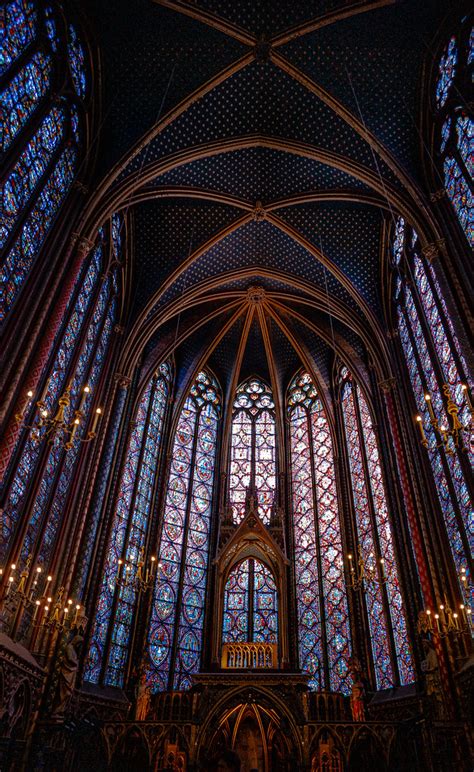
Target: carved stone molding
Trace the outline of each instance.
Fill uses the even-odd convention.
[[[89,192],[89,188],[83,183],[78,180],[76,180],[73,184],[73,189],[77,190],[84,195],[87,195]]]
[[[254,221],[259,222],[265,220],[267,216],[267,213],[263,206],[261,201],[257,201],[254,208],[252,217]]]
[[[118,384],[120,388],[128,389],[131,383],[131,378],[118,372],[114,374],[114,381]]]
[[[439,257],[440,253],[441,252],[445,251],[446,244],[445,239],[440,239],[423,246],[422,253],[430,263],[435,258]]]
[[[91,251],[94,246],[94,242],[84,237],[77,232],[73,232],[72,236],[73,242],[77,244],[77,250],[84,258]]]
[[[396,385],[396,378],[392,377],[385,380],[379,382],[378,384],[380,388],[383,393],[388,393],[392,391],[395,387]]]
[[[442,199],[446,194],[446,192],[445,188],[441,188],[433,193],[430,197],[431,202],[436,202]]]
[[[266,297],[266,292],[262,287],[258,286],[250,286],[247,291],[247,299],[249,303],[258,304],[262,303]]]

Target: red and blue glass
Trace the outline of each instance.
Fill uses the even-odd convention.
[[[310,675],[309,686],[313,689],[328,689],[348,693],[348,661],[350,654],[350,635],[347,600],[343,569],[342,545],[332,440],[324,410],[311,377],[308,373],[301,373],[294,378],[290,386],[288,397],[293,529],[298,618],[299,656],[301,669]],[[325,670],[324,659],[328,660],[329,672]]]
[[[387,688],[395,684],[396,676],[390,650],[390,636],[393,636],[400,680],[404,684],[412,681],[414,676],[407,635],[406,620],[399,584],[398,571],[394,554],[393,539],[377,443],[370,413],[364,397],[346,372],[342,393],[342,405],[347,446],[351,476],[357,535],[357,543],[364,561],[366,575],[375,577],[364,581],[364,593],[377,688]],[[380,560],[384,561],[384,578],[380,565]]]
[[[3,118],[0,124],[0,148],[4,153],[20,133],[38,107],[43,97],[49,92],[51,80],[52,66],[52,60],[48,55],[38,52],[33,55],[31,59],[11,80],[0,94],[0,108],[3,113]]]
[[[190,686],[192,674],[198,670],[201,652],[209,553],[209,538],[220,401],[218,385],[207,372],[199,372],[179,416],[173,444],[159,546],[159,569],[155,583],[148,641],[150,667],[148,678],[153,691],[186,689]]]
[[[455,77],[458,54],[456,39],[452,37],[446,47],[440,60],[439,67],[439,73],[436,88],[436,101],[438,109],[444,106],[447,100],[451,86]]]
[[[238,387],[233,409],[231,441],[229,493],[235,523],[240,522],[245,514],[245,500],[248,487],[256,488],[259,515],[264,523],[269,523],[275,495],[276,483],[276,455],[274,402],[268,386],[256,378],[252,378]]]
[[[0,39],[0,76],[9,70],[11,65],[34,40],[37,32],[37,16],[36,3],[28,0],[15,0],[7,2],[2,12],[3,20],[2,35]]]

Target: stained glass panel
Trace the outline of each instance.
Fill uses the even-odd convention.
[[[44,118],[37,131],[19,157],[13,169],[2,186],[2,208],[3,214],[0,226],[0,247],[3,247],[16,221],[27,205],[29,199],[45,172],[63,137],[64,129],[64,108],[54,107],[50,113]]]
[[[3,26],[2,33],[0,37],[0,75],[4,74],[27,46],[34,40],[36,35],[37,13],[35,7],[35,3],[28,0],[13,0],[13,2],[8,2],[2,11],[3,17]]]
[[[161,443],[161,436],[165,411],[169,392],[169,367],[161,365],[157,378],[150,381],[145,389],[137,409],[122,472],[111,536],[102,580],[85,676],[86,680],[97,683],[103,666],[105,643],[108,631],[111,626],[111,640],[104,681],[107,685],[122,686],[132,623],[137,597],[137,587],[133,581],[126,586],[115,587],[120,566],[118,560],[123,560],[120,576],[135,576],[145,542],[150,515],[153,489]],[[116,604],[113,617],[112,612],[115,594]]]
[[[456,40],[453,36],[449,42],[440,60],[439,69],[439,74],[436,89],[436,101],[438,109],[443,107],[446,102],[455,74],[458,55]]]
[[[464,231],[470,245],[474,247],[474,204],[473,195],[464,177],[459,165],[455,159],[451,157],[446,157],[444,161],[444,169],[445,187],[448,195],[454,208],[460,224]]]
[[[253,560],[253,642],[276,644],[278,643],[278,595],[275,580],[270,570],[261,562]]]
[[[359,434],[356,412],[356,406],[352,384],[348,381],[344,384],[342,404],[352,483],[358,541],[367,570],[371,572],[377,572],[375,539],[370,518],[369,494],[364,467],[362,439]],[[395,683],[389,648],[389,631],[384,610],[382,591],[380,583],[369,581],[365,583],[365,596],[376,682],[378,688],[387,688]]]
[[[384,561],[384,570],[386,578],[385,589],[388,602],[392,633],[394,640],[401,684],[406,684],[414,681],[414,674],[410,650],[408,644],[408,634],[399,581],[387,504],[376,438],[369,409],[363,394],[358,390],[358,398],[363,436],[366,453],[368,471],[374,506],[374,512],[380,553]]]
[[[230,573],[225,586],[224,597],[223,631],[222,636],[223,643],[240,642],[248,642],[250,633],[249,626],[249,560],[245,560],[233,568]]]
[[[350,635],[346,591],[344,579],[341,533],[339,519],[332,440],[323,408],[309,374],[303,373],[295,378],[290,386],[289,397],[291,469],[297,598],[300,665],[310,676],[310,688],[329,688],[348,693],[347,681]],[[329,665],[329,684],[327,684],[323,664],[324,659],[323,648],[325,644]],[[320,585],[318,566],[321,570],[322,581]],[[323,624],[326,643],[323,643]]]
[[[83,47],[79,40],[76,32],[73,26],[69,24],[68,33],[68,49],[69,65],[74,86],[77,93],[81,98],[85,97],[87,89],[86,71],[85,62],[85,55]]]
[[[0,94],[0,109],[4,115],[0,125],[0,149],[5,152],[33,114],[42,98],[49,91],[51,79],[52,65],[51,57],[37,51],[31,59],[12,79]]]
[[[259,514],[265,524],[269,522],[275,494],[276,482],[276,453],[274,405],[271,393],[267,386],[259,380],[252,378],[237,388],[232,424],[229,492],[234,514],[234,521],[239,523],[245,514],[245,500],[247,488],[256,486]]]
[[[149,681],[153,691],[167,690],[170,671],[174,665],[174,688],[187,688],[190,684],[190,675],[198,669],[201,649],[204,603],[206,587],[210,520],[214,471],[219,403],[216,383],[206,372],[199,373],[180,414],[173,443],[159,548],[159,571],[156,578],[148,640],[150,663]],[[175,663],[172,659],[175,635],[177,643]]]
[[[74,178],[77,164],[77,149],[68,145],[64,150],[55,166],[51,175],[40,193],[34,206],[24,223],[18,236],[4,262],[0,271],[0,324],[3,322],[26,279],[36,256],[67,193]]]
[[[471,180],[474,180],[474,121],[468,116],[462,115],[458,117],[456,124],[456,128],[458,139],[457,143],[459,151]]]
[[[55,408],[61,391],[65,386],[68,368],[77,345],[80,340],[80,334],[89,306],[94,294],[94,289],[98,280],[101,261],[101,249],[97,248],[92,255],[90,263],[61,339],[59,343],[48,381],[43,394],[43,400],[50,415]],[[28,434],[24,444],[20,460],[14,474],[5,504],[5,510],[9,512],[8,521],[4,518],[1,545],[1,555],[3,560],[9,546],[29,485],[35,470],[41,447],[35,438],[36,432],[34,428]]]

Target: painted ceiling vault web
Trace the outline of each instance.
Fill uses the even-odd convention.
[[[184,384],[195,368],[209,362],[223,382],[230,385],[242,336],[247,335],[240,368],[244,376],[264,367],[261,376],[285,389],[292,372],[303,363],[328,384],[335,351],[363,378],[367,355],[376,360],[385,343],[382,297],[386,255],[381,247],[386,229],[398,211],[412,219],[423,197],[416,115],[418,91],[427,44],[442,21],[440,2],[398,4],[390,0],[266,2],[217,0],[135,0],[132,13],[125,0],[90,3],[103,56],[104,108],[103,136],[107,138],[101,158],[102,196],[129,212],[133,225],[133,278],[129,336],[123,359],[136,357],[144,348],[147,366],[175,350],[179,379]],[[251,287],[261,290],[258,300],[248,294]],[[253,305],[255,310],[248,326],[245,321]],[[265,340],[271,363],[263,355]]]

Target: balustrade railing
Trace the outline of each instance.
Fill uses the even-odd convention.
[[[226,643],[222,645],[221,666],[225,669],[270,669],[278,667],[278,649],[277,644],[257,643]]]

